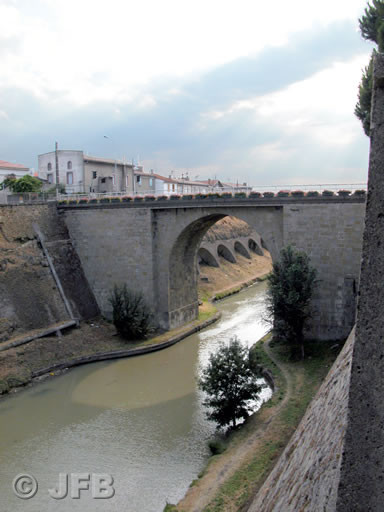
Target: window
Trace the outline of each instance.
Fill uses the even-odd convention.
[[[101,183],[106,183],[106,178],[101,178]]]
[[[149,181],[149,186],[152,187],[153,183],[153,178],[150,178]]]
[[[67,168],[68,170],[72,169],[72,163],[73,162],[69,161],[67,163]]]
[[[115,175],[112,176],[112,182],[114,186],[115,184]]]
[[[67,183],[68,185],[72,185],[73,183],[73,172],[67,172]]]
[[[92,171],[92,179],[96,179],[97,177],[97,171]]]
[[[47,174],[47,180],[49,184],[52,184],[53,182],[53,174]]]
[[[136,176],[136,182],[139,184],[141,184],[141,176]]]
[[[127,174],[126,179],[126,185],[128,188],[129,184],[129,177]]]
[[[51,171],[52,169],[52,164],[50,163],[48,163],[48,171]]]
[[[175,191],[175,184],[172,184],[172,191]]]

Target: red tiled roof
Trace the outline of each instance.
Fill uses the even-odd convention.
[[[23,165],[0,160],[0,168],[3,169],[7,169],[24,170],[29,171],[29,168]]]

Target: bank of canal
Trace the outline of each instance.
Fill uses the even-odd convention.
[[[205,465],[208,456],[207,441],[214,434],[215,426],[206,420],[200,394],[196,387],[196,377],[201,366],[205,365],[211,352],[220,344],[236,334],[244,344],[251,345],[267,331],[268,326],[263,322],[266,283],[260,283],[217,304],[222,316],[219,322],[165,350],[138,357],[83,366],[52,380],[48,380],[0,403],[0,485],[2,510],[11,512],[54,511],[106,511],[153,512],[162,511],[166,502],[177,502],[184,495],[190,483]],[[82,492],[80,500],[68,497],[58,501],[49,496],[48,489],[55,486],[60,473],[110,473],[114,479],[115,497],[107,500],[91,500],[91,493]],[[38,493],[31,500],[21,500],[14,495],[11,486],[14,476],[23,472],[33,474],[39,482]],[[267,389],[264,393],[264,399],[271,392]]]

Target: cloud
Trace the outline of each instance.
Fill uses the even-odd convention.
[[[49,151],[57,139],[62,148],[83,149],[92,154],[131,159],[139,154],[146,165],[167,174],[171,168],[192,169],[202,176],[220,175],[254,183],[283,180],[340,179],[349,173],[357,178],[365,176],[367,145],[358,123],[353,117],[354,98],[364,57],[370,48],[360,40],[352,21],[341,21],[295,35],[283,47],[270,46],[255,54],[233,60],[208,71],[187,77],[161,77],[115,100],[94,101],[80,106],[47,86],[44,99],[29,90],[3,86],[0,90],[0,109],[8,117],[0,125],[0,149],[3,159],[14,159],[36,167],[37,154]],[[92,82],[101,88],[108,82],[108,73],[101,71],[91,75]],[[108,141],[102,137],[105,133],[111,137]]]

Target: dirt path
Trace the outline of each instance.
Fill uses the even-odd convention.
[[[286,365],[277,360],[271,352],[268,341],[264,345],[267,354],[281,371],[286,382],[286,390],[284,398],[274,406],[269,408],[265,408],[257,414],[254,423],[254,427],[251,432],[233,446],[228,449],[221,455],[212,461],[207,468],[203,477],[192,487],[188,491],[186,495],[177,505],[177,510],[185,512],[202,512],[211,501],[215,497],[223,483],[235,473],[240,467],[250,461],[257,449],[268,440],[272,425],[275,418],[288,402],[292,395],[293,378]]]

